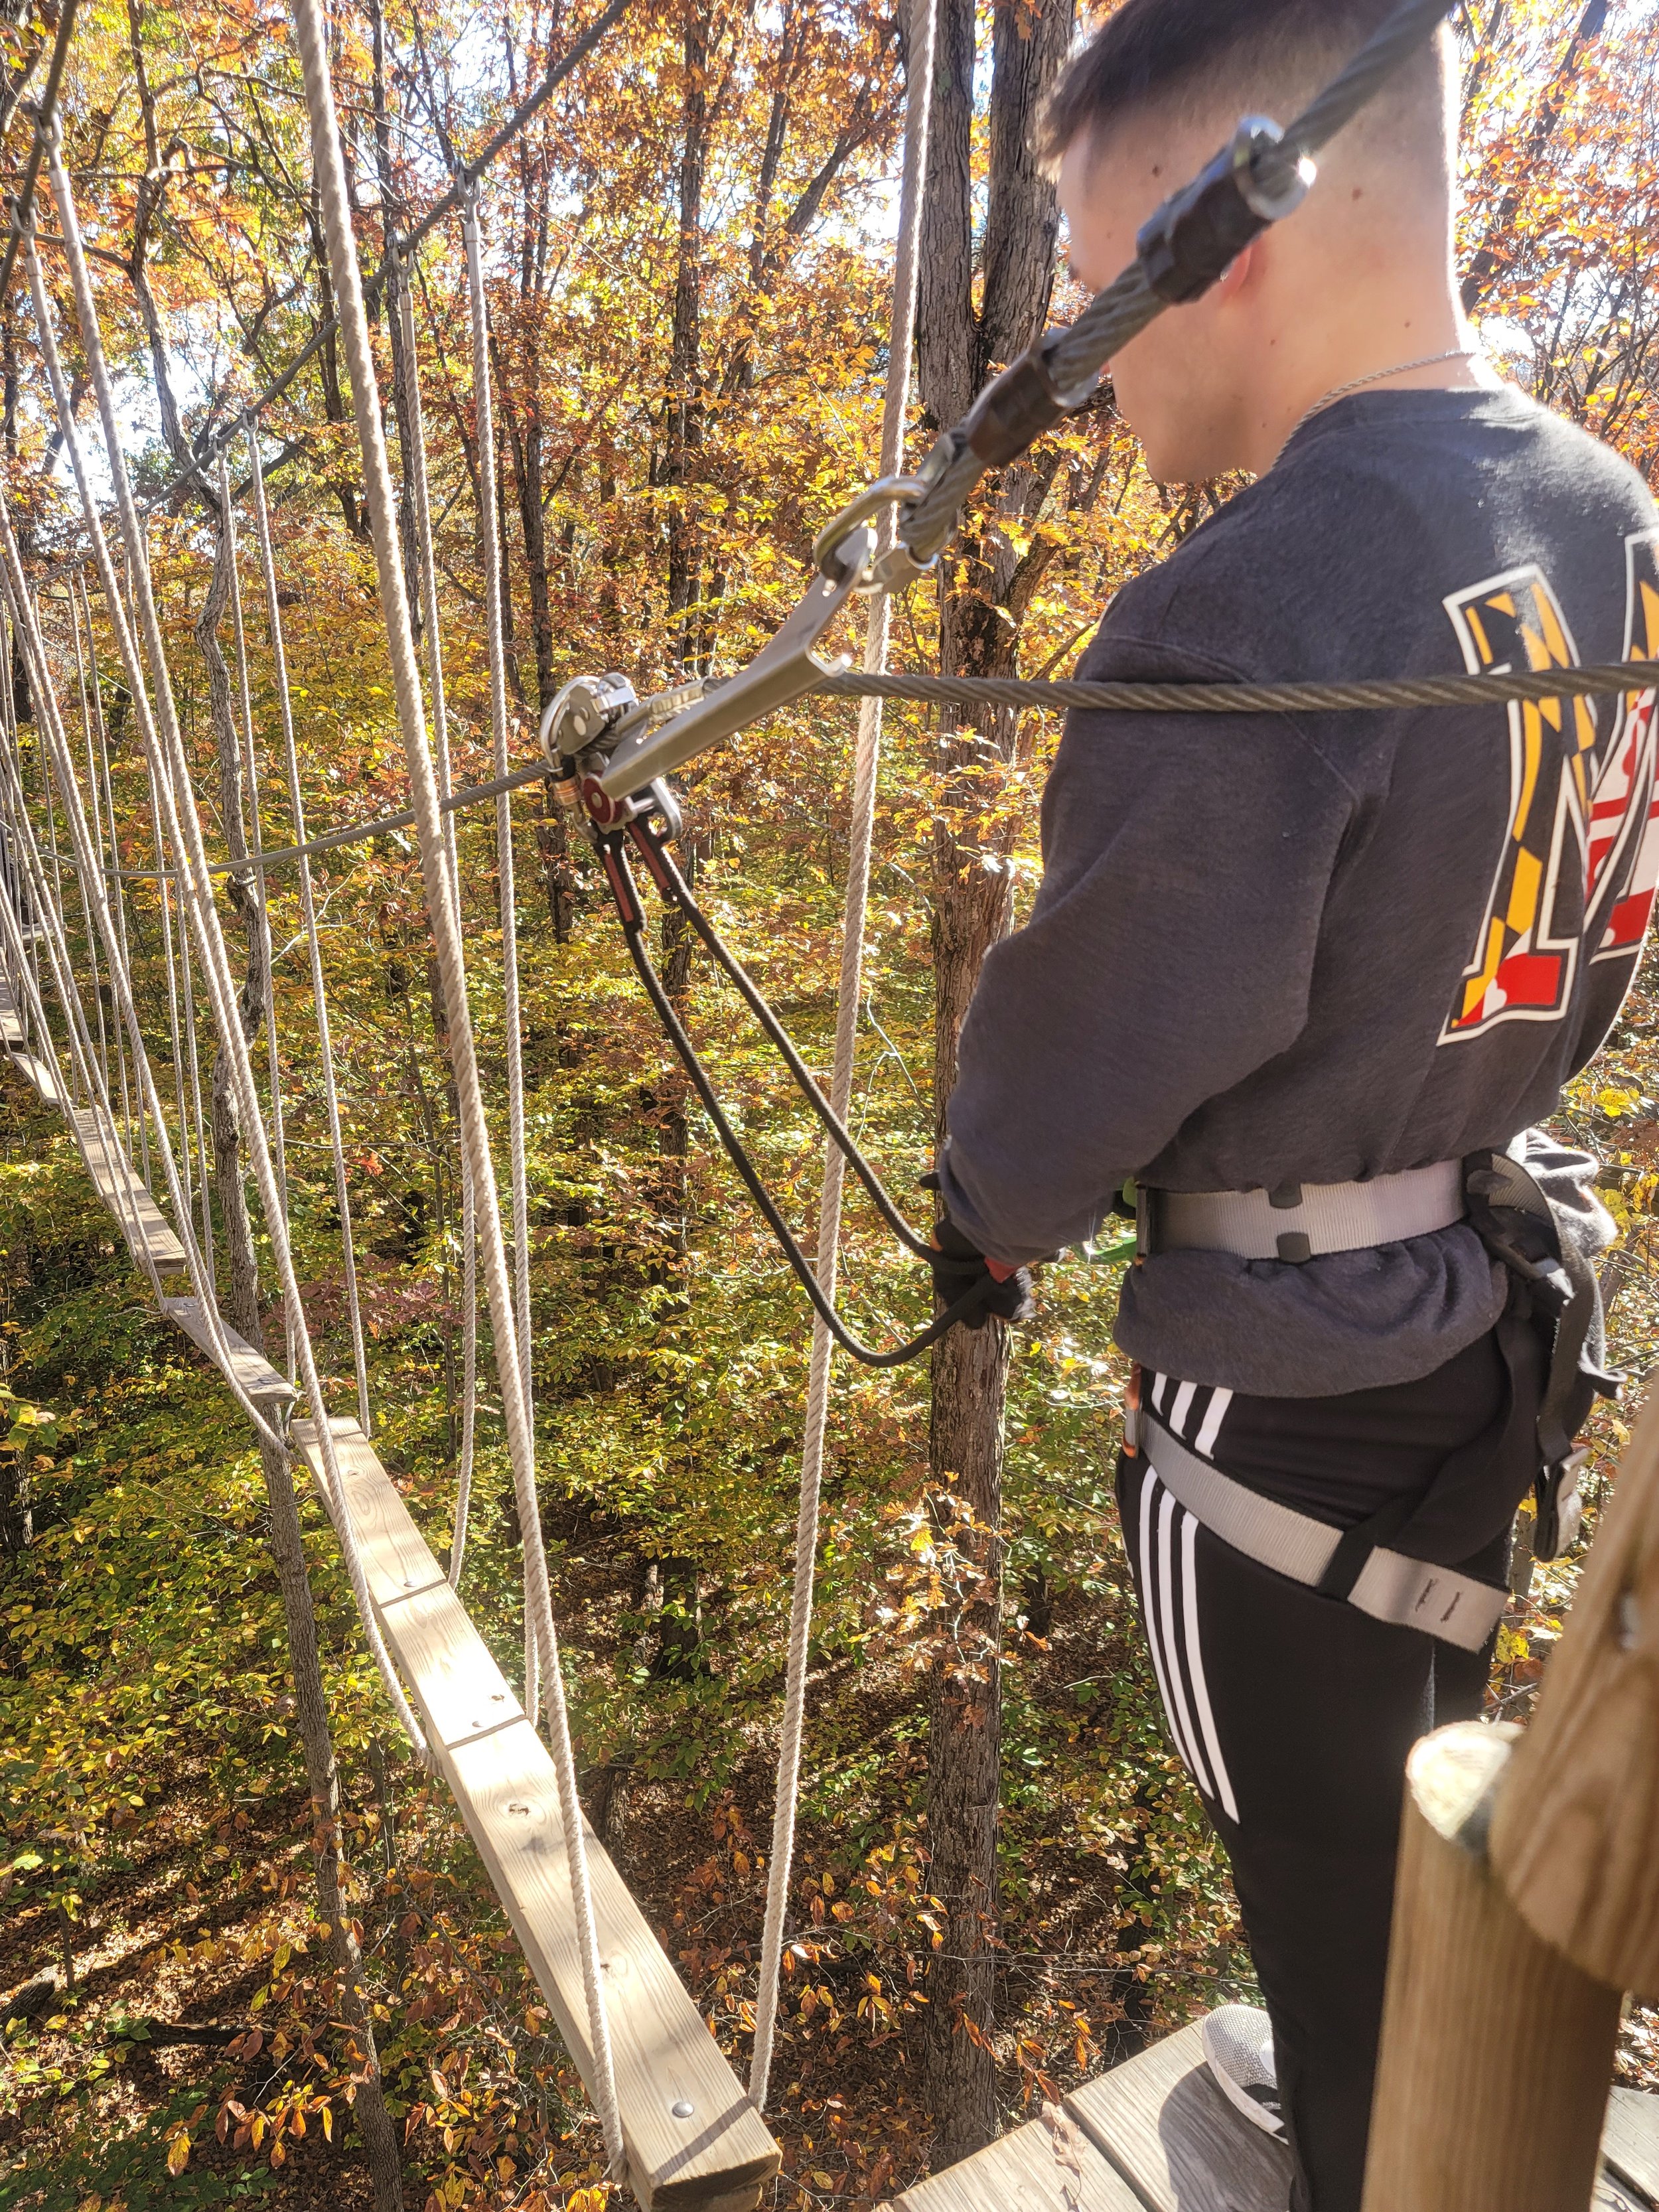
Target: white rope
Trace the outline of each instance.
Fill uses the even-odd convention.
[[[83,578],[78,570],[71,578],[70,599],[82,720],[94,796],[94,831],[99,830],[97,802],[100,793],[102,821],[108,826],[108,849],[115,888],[114,909],[123,960],[130,965],[127,942],[125,884],[119,873],[120,854],[115,825],[100,700],[95,719],[92,708],[98,693],[95,652]],[[132,1118],[123,1024],[113,1023],[126,1154],[131,1158],[132,1149]],[[100,858],[106,847],[100,831],[98,839]],[[83,652],[82,622],[86,629]]]
[[[269,887],[264,866],[259,785],[245,622],[240,576],[239,544],[227,448],[221,448],[218,462],[218,483],[229,564],[233,624],[242,722],[242,766],[246,808],[246,839],[249,846],[257,906],[257,921],[266,989],[264,1013],[267,1042],[270,1124],[277,1187],[285,1218],[289,1209],[284,1121],[277,1029],[273,939],[270,922]],[[296,1373],[292,1330],[285,1323],[287,1340],[286,1368],[290,1382]],[[257,442],[250,423],[249,442],[258,473]]]
[[[90,838],[72,775],[69,744],[58,713],[57,702],[5,504],[0,496],[0,550],[4,552],[6,601],[25,647],[24,659],[33,688],[49,828],[54,821],[52,792],[55,787],[85,886],[89,882],[92,912],[108,947],[112,940],[101,877],[88,868]],[[52,896],[47,942],[54,954],[55,985],[65,1024],[76,1079],[70,1098],[83,1093],[103,1144],[113,1139],[113,1125],[104,1128],[89,1047],[72,975],[72,958],[63,927],[61,901]],[[117,1170],[114,1177],[118,1193],[117,1215],[124,1235],[158,1298],[161,1294],[159,1274],[136,1215],[136,1198]],[[135,1054],[143,1050],[136,1009],[125,978],[112,973],[112,987],[135,1044]],[[161,1139],[174,1211],[180,1209],[182,1191],[163,1125]],[[154,1112],[160,1125],[160,1101],[146,1060]],[[78,1125],[71,1123],[84,1156],[85,1146]],[[37,878],[45,896],[44,867]]]
[[[0,497],[0,551],[3,552],[5,594],[15,614],[19,614],[37,698],[37,730],[44,736],[78,866],[94,888],[94,907],[97,925],[110,958],[112,985],[118,1009],[132,1040],[135,1067],[150,1104],[188,1273],[213,1331],[218,1363],[240,1404],[262,1437],[281,1443],[234,1373],[189,1211],[182,1203],[182,1188],[160,1103],[160,1097],[139,1024],[129,975],[118,958],[118,945],[73,773],[73,762],[50,666],[3,500]],[[159,1272],[137,1216],[137,1194],[113,1164],[126,1160],[116,1137],[112,1109],[88,1061],[89,1108],[113,1174],[116,1215],[158,1300],[162,1296]],[[73,1035],[78,1002],[70,974],[58,980],[58,994]],[[61,908],[51,904],[50,921],[62,936]],[[72,1125],[84,1158],[88,1148],[78,1125]],[[43,349],[51,368],[57,365],[55,349]],[[72,962],[64,939],[64,960]]]
[[[397,288],[407,377],[412,501],[423,608],[435,763],[441,800],[447,800],[453,791],[435,556],[431,521],[412,286],[405,282]],[[464,1147],[460,1160],[463,1334],[462,1421],[448,1578],[451,1587],[459,1589],[468,1535],[475,1465],[477,1337],[477,1227],[470,1164]],[[454,811],[446,809],[442,816],[447,864],[454,899],[457,931],[461,930],[460,885]],[[533,1720],[538,1706],[527,1680],[524,1704]]]
[[[465,969],[442,829],[440,796],[424,724],[422,697],[397,537],[395,503],[339,139],[319,0],[293,0],[293,16],[304,73],[315,176],[353,398],[396,702],[409,769],[428,908],[447,1009],[463,1136],[471,1166],[483,1261],[523,1542],[526,1588],[547,1665],[544,1687],[592,2046],[591,2089],[612,2171],[619,2179],[626,2169],[575,1767],[552,1613],[546,1558],[536,1493],[533,1437],[526,1420],[500,1212],[465,986]]]
[[[155,607],[136,557],[140,528],[121,448],[118,423],[70,186],[55,131],[48,137],[50,175],[87,363],[96,398],[129,565],[139,591],[139,607],[154,682],[154,714],[134,639],[122,613],[114,569],[90,487],[36,252],[31,240],[27,257],[31,293],[42,350],[140,731],[148,757],[160,758],[163,742],[169,758],[183,763],[183,752]],[[204,954],[222,1049],[227,1051],[283,1296],[293,1319],[305,1396],[314,1419],[323,1469],[322,1494],[333,1522],[365,1636],[391,1702],[419,1758],[431,1762],[424,1735],[398,1681],[376,1621],[343,1482],[328,1411],[318,1375],[246,1043],[239,1019],[198,822],[193,806],[184,811],[189,832],[187,884]],[[236,1382],[225,1345],[219,1363],[259,1432],[286,1450]],[[216,1311],[204,1288],[200,1290],[216,1350],[223,1343]]]
[[[775,2036],[781,1962],[795,1837],[832,1343],[822,1320],[814,1322],[796,1534],[787,1660],[749,2095],[757,2112],[766,2106]],[[897,474],[902,454],[916,303],[921,209],[925,182],[935,36],[936,0],[912,0],[905,125],[889,359],[878,474]],[[850,1106],[855,1066],[862,957],[880,743],[881,702],[872,698],[861,702],[854,757],[846,909],[830,1097],[836,1114],[844,1121]],[[836,1293],[844,1162],[837,1146],[826,1143],[817,1250],[818,1282],[832,1302]],[[890,602],[884,592],[872,602],[864,652],[866,672],[882,672],[886,664]]]
[[[309,857],[301,850],[298,862],[298,886],[301,922],[307,945],[324,1093],[326,1127],[333,1169],[347,1307],[351,1337],[360,1426],[366,1437],[371,1433],[366,1351],[359,1299],[350,1203],[320,945]],[[289,805],[295,843],[303,848],[307,837],[276,575],[261,464],[256,444],[252,471],[257,540],[265,591],[268,640],[271,649]]]
[[[210,1195],[210,1174],[203,1105],[195,991],[189,932],[181,924],[180,942],[184,1020],[198,1167],[198,1188],[202,1224],[202,1246],[205,1269],[209,1280],[216,1285]],[[180,896],[180,914],[184,913],[184,899]]]
[[[476,193],[469,193],[463,204],[473,372],[481,567],[485,605],[495,775],[503,779],[510,771],[499,519],[495,493],[495,444],[487,315]],[[505,1036],[519,1354],[526,1424],[534,1431],[527,1178],[511,793],[504,791],[496,800],[497,860],[504,975],[503,1022]],[[545,1656],[539,1648],[533,1611],[526,1603],[525,1649],[526,1702],[532,1711],[539,1706],[537,1682]]]
[[[82,611],[86,628],[88,660],[92,680],[91,694],[106,816],[111,826],[112,866],[119,871],[121,856],[114,826],[115,819],[106,722],[102,705],[101,684],[91,612],[89,587],[83,572],[79,572]],[[112,878],[115,886],[115,915],[122,964],[131,973],[131,958],[127,907],[127,889],[124,875],[118,872]],[[152,1184],[148,1116],[143,1096],[134,1076],[135,1098],[134,1114],[141,1152],[142,1175],[147,1188]],[[124,1025],[117,1023],[118,1038],[125,1036]]]

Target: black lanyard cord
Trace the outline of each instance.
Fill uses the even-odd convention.
[[[972,1285],[914,1339],[884,1352],[870,1347],[851,1333],[819,1285],[814,1271],[723,1109],[697,1053],[653,965],[644,939],[644,918],[619,834],[605,834],[600,848],[631,959],[659,1023],[688,1074],[727,1155],[789,1265],[835,1341],[859,1363],[874,1368],[893,1368],[907,1364],[941,1339],[955,1324],[980,1306],[997,1285],[988,1274]]]
[[[649,820],[639,818],[629,828],[662,893],[684,915],[715,962],[735,986],[764,1033],[780,1054],[800,1091],[899,1242],[917,1256],[925,1258],[933,1248],[911,1228],[852,1134],[830,1104],[760,991],[697,904],[662,836]]]

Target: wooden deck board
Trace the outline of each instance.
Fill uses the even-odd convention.
[[[1615,2087],[1611,2093],[1602,2143],[1603,2159],[1620,2180],[1637,2191],[1643,2203],[1659,2207],[1659,2096]]]
[[[1014,2130],[976,2154],[917,2185],[896,2200],[890,2212],[1142,2212],[1140,2200],[1074,2122],[1059,2130],[1041,2118]]]
[[[440,1766],[576,2063],[587,2078],[591,2057],[554,1768],[547,1749],[529,1723],[372,1448],[354,1421],[332,1422],[342,1477],[381,1629],[428,1730]],[[779,2151],[602,1846],[588,1830],[588,1856],[605,1975],[617,2093],[627,2137],[632,2186],[648,2212],[748,2212],[778,2166]],[[315,1472],[321,1451],[312,1423],[297,1422],[293,1437]]]
[[[1075,2174],[1059,2159],[1052,2130],[1039,2121],[1015,2130],[986,2151],[917,2185],[896,2201],[895,2212],[1285,2212],[1291,2167],[1286,2148],[1236,2113],[1212,2082],[1203,2061],[1200,2027],[1194,2023],[1072,2094],[1064,2101],[1087,2146]],[[1591,2212],[1659,2212],[1659,2098],[1614,2088],[1610,2100],[1603,2151],[1606,2160]]]
[[[89,1109],[71,1109],[68,1116],[78,1137],[88,1169],[103,1200],[120,1225],[131,1246],[138,1237],[158,1269],[173,1273],[186,1266],[185,1249],[118,1146],[106,1148],[96,1114]]]
[[[1285,2212],[1291,2164],[1285,2146],[1236,2113],[1215,2085],[1203,2060],[1200,2027],[1196,2023],[1163,2040],[1066,2097],[1066,2106],[1094,2142],[1128,2179],[1149,2212]]]
[[[44,1103],[62,1110],[66,1102],[51,1067],[45,1060],[15,1045],[9,1046],[9,1061],[33,1087]]]
[[[21,1010],[9,975],[0,967],[0,1042],[9,1046],[26,1043],[26,1032]]]
[[[258,1403],[292,1402],[296,1395],[294,1385],[226,1323],[221,1323],[235,1376],[249,1397]],[[213,1334],[200,1300],[193,1297],[161,1298],[161,1311],[212,1360],[216,1358]]]

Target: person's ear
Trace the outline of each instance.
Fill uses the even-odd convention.
[[[1229,264],[1212,289],[1211,296],[1218,301],[1234,298],[1248,288],[1257,270],[1261,240],[1253,239]]]

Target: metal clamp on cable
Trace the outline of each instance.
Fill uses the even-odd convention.
[[[1066,391],[1058,385],[1051,371],[1051,359],[1065,332],[1062,328],[1048,331],[981,391],[957,434],[986,468],[1000,466],[1018,457],[1042,434],[1085,402],[1098,387],[1101,372],[1097,368],[1082,384]]]
[[[1188,185],[1166,200],[1136,237],[1138,259],[1152,289],[1166,302],[1182,303],[1196,299],[1217,282],[1237,256],[1262,232],[1299,206],[1317,174],[1314,161],[1305,155],[1291,157],[1279,126],[1267,118],[1246,116],[1239,124],[1231,142]]]

